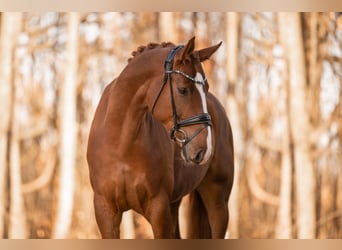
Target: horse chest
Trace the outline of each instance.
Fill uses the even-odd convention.
[[[209,164],[206,164],[201,166],[197,166],[189,164],[187,164],[183,161],[180,159],[175,159],[174,172],[174,186],[172,198],[172,201],[175,201],[181,198],[185,195],[191,192],[198,186],[205,176],[209,168]]]

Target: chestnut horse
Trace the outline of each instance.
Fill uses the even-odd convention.
[[[172,43],[152,44],[139,47],[120,75],[106,87],[97,108],[90,131],[87,154],[91,182],[94,193],[95,216],[102,238],[120,238],[120,224],[123,212],[132,209],[145,217],[151,225],[155,238],[180,238],[178,218],[178,211],[181,200],[186,195],[190,193],[187,238],[223,238],[227,229],[229,216],[228,211],[228,200],[232,186],[234,169],[232,131],[224,109],[217,99],[208,90],[208,84],[201,63],[206,60],[218,49],[221,44],[195,51],[195,39],[194,37],[184,46],[176,46]]]

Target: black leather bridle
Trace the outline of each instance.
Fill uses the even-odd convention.
[[[173,127],[170,132],[171,139],[177,141],[182,144],[183,148],[187,144],[196,136],[203,130],[209,126],[212,126],[211,118],[208,113],[204,113],[179,121],[178,122],[177,112],[173,92],[172,79],[171,75],[174,73],[179,74],[192,81],[196,84],[200,84],[204,85],[206,83],[206,79],[199,81],[185,73],[181,71],[177,70],[173,70],[173,66],[174,58],[176,54],[180,49],[184,47],[182,44],[173,48],[168,54],[165,60],[164,65],[164,76],[163,83],[157,96],[153,104],[152,109],[152,114],[163,89],[167,82],[169,82],[170,90],[171,103],[173,115]],[[185,131],[180,128],[193,125],[197,125],[202,123],[204,126],[200,128],[194,133],[189,137],[187,135]]]

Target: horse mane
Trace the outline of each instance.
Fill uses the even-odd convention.
[[[128,63],[130,63],[133,59],[134,58],[139,55],[146,51],[151,50],[157,48],[165,47],[169,47],[176,46],[172,43],[170,42],[154,43],[152,42],[146,45],[139,46],[136,50],[131,53],[132,57],[131,56],[128,60]]]

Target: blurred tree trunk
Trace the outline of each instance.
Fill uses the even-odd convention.
[[[320,39],[326,40],[325,39],[329,32],[324,23],[325,14],[313,12],[314,13],[304,13],[304,20],[305,28],[304,30],[308,70],[307,71],[307,77],[309,85],[308,106],[309,108],[310,120],[314,129],[313,134],[320,129],[320,126],[323,126],[330,127],[332,122],[330,121],[322,123],[321,104],[320,100],[322,92],[321,84],[322,68],[323,60],[324,56],[321,52],[324,45]],[[318,185],[317,189],[319,193],[317,199],[317,220],[319,221],[334,212],[335,207],[336,185],[332,167],[329,161],[329,157],[322,155],[316,161],[319,166],[317,176]],[[322,225],[317,225],[317,238],[326,238],[334,232],[333,220],[329,220]],[[318,136],[312,136],[312,140],[315,144],[318,140],[320,132]]]
[[[337,189],[336,206],[337,210],[340,214],[340,216],[336,218],[337,229],[338,231],[337,238],[341,238],[342,236],[342,166],[341,168],[342,160],[342,154],[340,153],[339,153],[338,156],[338,161],[340,165],[338,169],[337,182]],[[342,123],[341,118],[342,117],[338,118],[339,122],[337,122],[338,127],[337,130],[337,136],[339,139],[339,145],[338,149],[339,151],[340,152],[342,152]],[[340,89],[340,93],[339,98],[340,98],[339,109],[341,112],[342,108],[342,89]],[[342,23],[342,17],[340,17],[341,19],[341,23]],[[341,24],[341,28],[342,28],[342,24]]]
[[[229,238],[239,238],[239,203],[238,198],[239,194],[240,176],[240,162],[242,151],[242,134],[240,120],[238,103],[236,99],[235,88],[238,75],[238,52],[239,44],[238,46],[239,36],[239,13],[226,13],[227,31],[226,39],[227,53],[227,57],[226,68],[228,84],[228,95],[226,103],[227,114],[230,120],[232,128],[234,140],[234,153],[235,163],[234,182],[232,191],[229,202]]]
[[[135,46],[139,46],[146,43],[146,42],[159,40],[158,39],[158,17],[159,13],[149,12],[143,12],[135,14],[137,15],[137,21],[133,23],[132,28],[133,28],[132,32],[135,34],[134,37],[134,44]]]
[[[17,97],[17,87],[14,74],[12,74],[11,106],[8,112],[10,112],[10,122],[9,145],[9,167],[10,195],[9,218],[8,238],[13,239],[22,239],[27,238],[26,216],[22,185],[21,156],[20,149],[19,110],[19,105],[20,101]],[[11,27],[10,29],[15,31],[12,42],[15,46],[16,40],[21,29],[22,21],[22,13],[14,14],[13,18],[10,23]],[[16,68],[16,64],[14,56],[10,65],[12,68]]]
[[[292,178],[293,174],[292,167],[293,166],[291,145],[292,143],[292,139],[289,126],[290,126],[289,101],[289,83],[287,78],[282,80],[286,81],[285,82],[285,88],[283,88],[285,101],[285,107],[283,111],[284,122],[284,126],[282,139],[281,154],[282,159],[281,164],[280,187],[280,200],[278,209],[277,214],[277,222],[276,227],[275,238],[283,239],[287,239],[292,238],[292,182],[293,184]]]
[[[335,205],[336,193],[334,189],[336,183],[334,176],[332,176],[333,170],[329,163],[328,157],[323,157],[321,175],[320,181],[321,185],[320,192],[320,204],[319,217],[322,221],[322,218],[327,218],[335,212]],[[329,235],[333,236],[334,231],[334,227],[333,220],[327,220],[319,226],[318,224],[318,238],[323,239],[329,238]]]
[[[12,101],[11,98],[13,95],[12,91],[13,81],[13,65],[14,49],[18,33],[21,26],[21,13],[1,13],[0,44],[0,98],[1,102],[0,109],[1,116],[0,123],[0,239],[4,236],[5,223],[4,219],[7,202],[6,187],[8,174],[7,159],[9,153],[7,149],[9,142],[8,134],[10,129],[11,109],[11,105]],[[12,229],[16,229],[15,225],[22,226],[17,224],[14,216],[11,221],[12,225]],[[11,233],[10,237],[21,238],[25,235],[20,233],[18,235]],[[10,183],[17,186],[20,189],[21,181],[19,175],[18,183]],[[20,190],[17,190],[19,192],[15,192],[15,195],[21,195]],[[20,197],[11,197],[13,200]],[[13,212],[18,212],[21,208],[21,207],[16,211],[10,211]],[[20,171],[15,174],[20,175]],[[16,205],[22,205],[21,203]]]
[[[14,94],[12,97],[12,120],[10,142],[9,152],[10,182],[10,208],[9,225],[9,229],[8,238],[13,239],[22,239],[27,238],[26,219],[24,200],[22,189],[21,162],[20,145],[19,134],[18,121],[17,117],[18,113],[17,101]]]
[[[207,47],[211,45],[209,41],[210,37],[208,35],[208,26],[207,17],[208,13],[202,12],[197,12],[199,13],[194,13],[194,33],[196,36],[196,47],[199,48],[203,48]]]
[[[4,238],[5,217],[5,213],[7,201],[6,202],[7,164],[7,148],[9,120],[10,101],[11,91],[11,72],[12,50],[13,42],[11,41],[12,35],[11,36],[12,31],[9,26],[9,20],[10,18],[8,13],[0,13],[0,65],[2,65],[0,68],[0,97],[2,105],[0,105],[0,111],[2,115],[2,119],[0,119],[0,238]]]
[[[179,39],[177,25],[176,21],[177,21],[176,17],[176,13],[172,12],[160,12],[159,15],[158,20],[159,26],[158,31],[159,29],[159,41],[162,42],[169,42],[178,43]]]
[[[284,128],[283,144],[281,154],[282,154],[281,171],[280,196],[280,200],[277,214],[277,222],[276,227],[275,238],[282,239],[288,239],[292,238],[292,221],[291,210],[292,204],[291,200],[292,196],[291,197],[292,187],[292,170],[291,153],[289,139],[288,128]]]
[[[60,161],[58,187],[59,187],[57,208],[55,221],[52,233],[53,238],[66,238],[72,221],[74,195],[75,181],[75,173],[76,143],[77,135],[76,112],[76,91],[78,64],[79,32],[80,14],[73,12],[68,14],[67,31],[67,35],[68,39],[66,47],[66,51],[65,78],[60,87],[59,114],[60,124],[60,149],[59,147]]]
[[[340,164],[338,175],[337,178],[337,198],[336,205],[339,212],[342,213],[342,169]],[[337,218],[337,225],[339,232],[340,233],[336,236],[341,239],[342,235],[342,216],[341,216]],[[342,123],[340,120],[338,127],[338,135],[340,139],[340,143],[339,147],[341,153],[342,151],[342,142],[341,144],[342,136]],[[342,164],[342,154],[340,153],[338,159],[339,157],[339,163]],[[340,99],[342,96],[342,92],[340,89]]]
[[[286,59],[288,60],[289,74],[290,122],[290,130],[293,137],[294,149],[295,180],[297,209],[296,211],[297,231],[297,238],[315,238],[315,231],[316,227],[315,218],[315,179],[314,170],[311,158],[309,141],[310,129],[309,113],[306,108],[307,91],[306,72],[300,14],[298,13],[278,13],[280,39],[283,46]]]
[[[123,212],[122,221],[120,227],[120,238],[125,239],[135,239],[136,237],[135,231],[134,220],[133,211],[131,210],[129,210],[124,213]]]
[[[322,33],[323,29],[325,34],[326,32],[323,24],[318,27],[319,21],[319,14],[315,12],[311,13],[307,13],[305,14],[307,26],[306,30],[304,30],[306,35],[305,43],[306,47],[307,61],[308,68],[307,72],[307,76],[308,82],[310,86],[310,90],[308,98],[308,107],[310,107],[310,112],[311,120],[314,125],[315,126],[319,125],[321,116],[320,109],[320,101],[321,87],[320,83],[322,70],[322,58],[319,54],[319,42],[318,29],[319,27]]]

